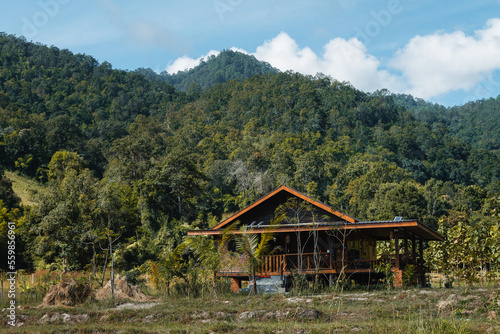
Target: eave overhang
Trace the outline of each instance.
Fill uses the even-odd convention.
[[[424,240],[443,241],[443,236],[425,225],[416,220],[404,220],[402,221],[378,221],[356,222],[352,223],[342,222],[311,224],[298,224],[296,225],[282,224],[271,229],[268,227],[247,228],[246,233],[260,234],[265,233],[282,233],[318,231],[351,230],[358,230],[367,235],[371,235],[380,240],[389,240],[391,233],[398,232],[401,228],[401,237],[406,231]],[[223,235],[226,230],[214,229],[204,230],[194,230],[188,231],[188,235]],[[237,234],[245,233],[239,229],[230,233]]]

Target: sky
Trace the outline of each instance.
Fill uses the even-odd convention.
[[[467,102],[500,95],[500,0],[308,0],[140,0],[24,0],[20,1],[4,1],[0,15],[0,31],[18,36],[23,36],[28,40],[92,56],[100,62],[108,61],[115,68],[130,70],[145,68],[172,73],[194,67],[202,59],[226,49],[236,50],[252,55],[283,71],[289,70],[312,75],[323,73],[337,80],[349,82],[356,88],[368,92],[385,89],[395,93],[405,93],[447,106],[461,105]]]

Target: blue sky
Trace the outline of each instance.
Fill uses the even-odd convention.
[[[409,0],[312,0],[308,1],[284,0],[144,0],[140,1],[120,0],[26,0],[5,2],[0,13],[0,31],[19,36],[23,35],[29,40],[94,56],[99,62],[108,61],[116,68],[132,70],[141,67],[149,67],[159,72],[166,70],[173,72],[195,66],[201,58],[224,49],[235,49],[251,54],[282,70],[290,70],[312,75],[321,72],[341,81],[349,81],[357,88],[370,92],[384,88],[396,93],[408,93],[446,106],[459,105],[471,100],[498,96],[500,92],[500,0],[451,1]]]

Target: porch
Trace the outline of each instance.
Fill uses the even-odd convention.
[[[262,264],[257,271],[257,276],[287,276],[295,274],[338,274],[342,273],[342,269],[345,274],[358,273],[375,273],[375,268],[380,265],[390,263],[392,268],[396,268],[396,258],[392,257],[384,259],[368,260],[361,259],[351,260],[336,260],[336,257],[330,253],[305,253],[303,254],[290,254],[268,255],[262,257]],[[217,272],[220,277],[235,277],[248,275],[244,271],[238,268],[232,268]],[[408,264],[412,264],[417,265],[417,261],[410,257],[399,260],[399,265],[402,269]]]

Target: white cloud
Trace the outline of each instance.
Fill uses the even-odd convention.
[[[318,56],[308,47],[302,48],[287,34],[283,32],[271,40],[265,42],[257,48],[255,53],[249,53],[242,49],[234,47],[231,50],[253,55],[258,59],[269,63],[274,67],[282,71],[292,71],[307,74],[314,75],[320,72],[341,81],[349,81],[356,87],[363,90],[371,91],[385,87],[397,88],[398,80],[386,71],[379,69],[381,64],[375,57],[368,54],[365,46],[355,38],[348,40],[337,38],[325,45],[323,55]],[[211,51],[208,55],[195,59],[185,56],[179,58],[167,66],[166,71],[172,73],[192,68],[198,65],[201,60],[213,54],[219,54],[215,51]]]
[[[258,46],[253,54],[241,49],[233,48],[231,49],[253,55],[258,59],[266,62],[283,71],[291,70],[300,73],[314,75],[320,72],[340,81],[347,81],[357,88],[366,91],[373,91],[384,88],[396,93],[410,93],[418,97],[427,99],[455,91],[470,91],[483,81],[490,79],[494,71],[500,69],[500,19],[490,19],[484,29],[476,31],[472,37],[461,31],[450,33],[437,32],[431,35],[414,37],[405,46],[399,50],[384,64],[377,58],[369,53],[365,45],[356,38],[349,39],[337,38],[330,40],[323,48],[322,54],[318,55],[308,47],[301,48],[295,40],[284,32]],[[196,66],[202,57],[195,59],[185,56],[178,59],[166,68],[171,73]],[[217,53],[212,51],[208,55]]]
[[[296,42],[288,34],[281,32],[278,36],[258,47],[254,55],[257,59],[265,61],[282,71],[292,70],[298,72],[306,74],[316,74],[318,67],[318,59],[315,53],[309,48],[300,49]]]
[[[213,56],[217,56],[220,52],[219,51],[211,50],[207,55],[194,59],[187,56],[183,56],[179,58],[178,58],[172,63],[167,66],[165,70],[170,74],[174,74],[180,71],[183,71],[191,69],[195,67],[200,64],[201,61],[213,55]]]
[[[290,70],[306,74],[314,75],[320,72],[330,76],[340,81],[348,81],[358,88],[364,90],[371,91],[383,88],[387,88],[394,89],[398,87],[398,79],[385,70],[380,69],[381,63],[376,57],[368,54],[365,46],[358,39],[354,38],[347,40],[340,38],[336,38],[330,41],[323,49],[323,54],[319,56],[307,47],[301,49],[293,39],[283,31],[277,37],[270,41],[266,41],[263,45],[258,47],[254,55],[257,59],[262,60],[283,71]]]
[[[426,36],[416,36],[402,49],[397,52],[390,64],[395,68],[400,70],[410,87],[410,93],[423,98],[427,98],[457,90],[469,90],[490,76],[493,71],[500,69],[500,19],[490,19],[483,30],[476,31],[474,36],[467,36],[461,31],[450,33],[437,33]]]

